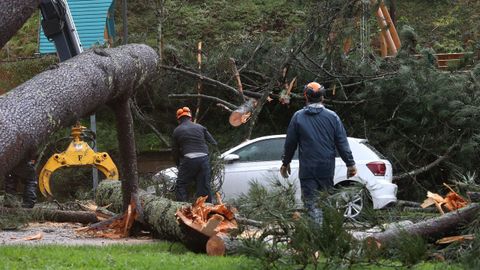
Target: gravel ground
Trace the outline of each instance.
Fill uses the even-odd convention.
[[[83,235],[75,232],[75,230],[84,226],[82,224],[68,223],[61,223],[45,222],[43,223],[29,223],[27,227],[17,230],[10,231],[6,230],[0,231],[0,245],[42,245],[49,244],[72,245],[98,245],[100,246],[112,244],[144,244],[151,243],[158,241],[148,236],[144,236],[136,238],[113,239],[99,238],[92,237],[87,235]],[[32,240],[28,240],[28,238],[35,238]]]

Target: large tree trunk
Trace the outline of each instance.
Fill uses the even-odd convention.
[[[24,215],[36,220],[50,221],[57,222],[75,222],[85,224],[94,223],[99,221],[99,220],[94,212],[82,211],[66,211],[53,209],[43,208],[35,208],[31,209],[21,208],[8,208],[0,207],[0,214],[7,214]]]
[[[197,230],[194,220],[189,220],[188,211],[180,213],[188,213],[185,215],[179,215],[178,210],[190,209],[191,204],[182,202],[178,202],[149,194],[139,189],[139,196],[144,212],[144,222],[150,226],[156,238],[167,240],[182,242],[189,249],[196,252],[205,252],[211,250],[211,255],[222,255],[232,250],[231,246],[238,247],[239,243],[225,247],[228,244],[223,242],[224,239],[230,239],[227,234],[220,232],[219,237],[215,237],[217,233],[214,231],[214,227],[205,226],[202,230]],[[119,211],[123,206],[123,202],[121,196],[121,185],[116,181],[103,181],[98,188],[96,200],[97,205],[104,205],[111,204],[112,211]],[[208,243],[213,236],[217,240],[213,243]],[[217,213],[212,215],[223,220]],[[227,243],[234,242],[236,242],[233,239]],[[233,211],[229,213],[233,215]],[[210,218],[211,214],[207,214]]]
[[[38,0],[2,0],[0,3],[0,50],[10,39],[22,26],[28,19],[37,9],[40,1]]]
[[[455,211],[453,211],[439,217],[433,218],[414,224],[399,228],[395,228],[379,233],[374,233],[371,237],[380,243],[383,244],[394,241],[404,233],[411,235],[419,236],[428,240],[434,240],[437,238],[457,233],[464,226],[471,222],[475,218],[477,217],[480,210],[480,204],[474,203]]]
[[[134,131],[133,120],[129,104],[129,98],[119,99],[116,104],[112,105],[114,111],[116,116],[118,143],[120,147],[120,153],[122,168],[122,179],[128,179],[128,181],[122,181],[123,206],[123,210],[126,210],[131,201],[133,201],[139,212],[140,219],[143,217],[142,210],[140,206],[138,195],[138,177],[137,162],[135,146]]]
[[[139,197],[143,207],[144,220],[146,224],[150,225],[156,237],[162,239],[174,241],[182,241],[185,237],[178,224],[175,214],[177,210],[184,206],[190,205],[188,203],[178,202],[148,194],[140,189],[139,191]],[[123,200],[121,194],[121,185],[116,181],[102,181],[98,187],[96,197],[96,203],[98,206],[112,204],[109,208],[111,211],[119,213],[123,210]]]
[[[158,57],[153,49],[145,45],[132,44],[112,49],[102,50],[98,49],[84,53],[67,61],[61,63],[56,67],[42,73],[0,97],[0,167],[0,176],[4,174],[15,166],[19,161],[43,142],[56,130],[71,125],[84,116],[89,115],[108,102],[113,105],[119,100],[125,100],[125,96],[131,96],[137,88],[145,82],[150,80],[156,72],[156,68]]]

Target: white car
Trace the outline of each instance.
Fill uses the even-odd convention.
[[[223,184],[221,192],[225,200],[236,199],[240,194],[248,192],[250,180],[255,180],[260,183],[267,186],[273,177],[281,178],[279,172],[286,134],[260,137],[240,144],[223,153],[221,157],[225,162]],[[397,185],[392,183],[392,167],[390,162],[382,157],[374,148],[367,144],[367,140],[348,137],[348,141],[357,167],[357,176],[346,178],[347,167],[337,154],[334,181],[334,185],[340,185],[355,182],[365,185],[371,196],[374,209],[380,209],[391,203],[396,202]],[[344,204],[338,207],[345,207],[344,216],[354,218],[360,213],[363,207],[363,200],[360,194],[346,196]],[[291,163],[291,173],[289,180],[293,181],[296,187],[296,200],[301,203],[301,192],[298,177],[299,162],[297,152]],[[176,177],[177,169],[173,167],[161,171],[157,174],[167,176],[171,179]]]

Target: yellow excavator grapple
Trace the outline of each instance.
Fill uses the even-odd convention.
[[[76,125],[72,127],[71,133],[72,141],[64,152],[55,154],[50,157],[42,169],[39,176],[39,188],[42,194],[46,197],[53,196],[50,186],[50,178],[53,172],[58,169],[63,167],[86,166],[94,166],[106,176],[106,179],[114,180],[118,180],[118,171],[116,166],[110,156],[105,152],[95,152],[86,142],[82,140],[82,134],[86,128],[77,123]]]

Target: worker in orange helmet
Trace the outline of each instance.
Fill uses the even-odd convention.
[[[191,110],[187,107],[182,107],[177,110],[176,117],[179,124],[175,129],[173,133],[172,154],[178,169],[178,175],[176,185],[176,197],[177,201],[188,201],[187,186],[193,182],[196,182],[196,197],[203,196],[208,196],[207,202],[212,202],[211,179],[211,173],[208,153],[209,153],[207,142],[213,145],[218,145],[213,137],[204,126],[191,122]]]
[[[295,112],[289,124],[284,147],[284,154],[282,158],[282,165],[280,169],[281,174],[284,178],[288,178],[290,174],[290,163],[298,145],[299,151],[299,176],[303,202],[309,216],[317,223],[321,224],[323,221],[323,212],[317,205],[319,192],[328,190],[333,187],[333,181],[335,166],[336,149],[347,167],[347,177],[353,177],[356,173],[356,169],[355,164],[347,138],[346,132],[342,122],[336,113],[326,108],[323,104],[325,93],[325,88],[317,82],[311,82],[304,87],[304,94],[307,105],[302,109]]]

